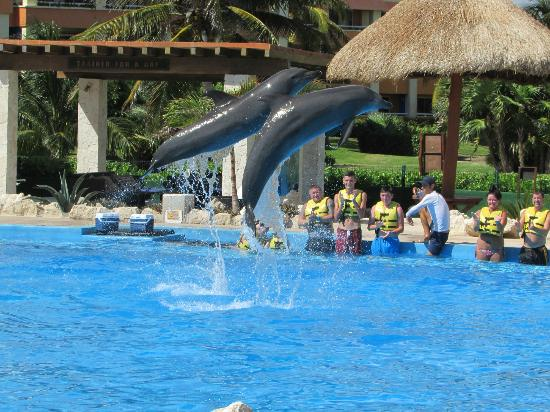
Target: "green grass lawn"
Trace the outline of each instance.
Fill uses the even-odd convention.
[[[336,166],[344,168],[349,166],[379,169],[400,169],[402,165],[406,165],[408,170],[418,170],[418,156],[401,156],[361,153],[358,148],[357,140],[350,138],[344,147],[334,150],[327,150],[326,153],[332,156],[336,159]],[[485,157],[488,153],[488,148],[484,146],[479,146],[472,160],[462,160],[458,162],[457,171],[468,171],[491,172],[494,170],[492,166],[486,164]],[[474,146],[471,144],[460,144],[459,151],[460,156],[469,157],[474,151]],[[337,142],[337,138],[330,143],[335,146]]]

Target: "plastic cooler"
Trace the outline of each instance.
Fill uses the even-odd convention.
[[[97,213],[95,219],[96,232],[113,232],[118,231],[119,227],[120,218],[118,213]]]
[[[154,216],[151,214],[132,214],[129,221],[130,223],[130,232],[153,232],[154,228]]]

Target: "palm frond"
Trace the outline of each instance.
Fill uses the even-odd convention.
[[[276,35],[256,16],[245,10],[234,6],[228,6],[227,8],[230,10],[243,21],[250,30],[258,33],[258,39],[263,39],[267,37],[270,43],[274,44],[278,44],[278,40]]]
[[[174,11],[173,3],[169,2],[168,3],[152,4],[133,10],[126,12],[119,16],[101,23],[95,24],[83,32],[73,36],[73,40],[131,40],[141,38],[148,38],[152,40],[165,40],[169,34],[169,26],[167,23]]]

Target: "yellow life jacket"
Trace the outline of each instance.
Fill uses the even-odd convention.
[[[328,207],[328,197],[325,197],[318,202],[315,202],[312,198],[305,204],[304,214],[306,218],[312,214],[323,217],[328,215],[329,210]]]
[[[353,193],[349,194],[347,192],[344,188],[338,193],[344,198],[345,204],[340,206],[344,217],[359,217],[358,212],[352,200],[355,198],[356,203],[359,205],[361,204],[362,196],[362,192],[358,192],[355,197],[354,197]]]
[[[481,233],[499,236],[502,236],[502,232],[497,226],[495,220],[495,216],[502,216],[503,210],[500,208],[492,212],[490,211],[489,207],[483,207],[480,212],[479,221],[479,232]]]
[[[541,210],[537,212],[534,207],[530,207],[525,210],[524,215],[524,225],[523,229],[524,233],[535,233],[534,231],[529,229],[531,221],[535,227],[540,229],[544,228],[544,226],[549,210],[545,209]]]
[[[237,247],[240,249],[244,250],[248,250],[250,249],[250,245],[248,241],[245,237],[241,237],[243,238],[240,238],[237,244]]]
[[[387,209],[383,201],[379,201],[375,206],[375,214],[374,219],[377,221],[382,221],[384,225],[379,228],[385,231],[390,231],[394,229],[398,228],[398,213],[397,209],[399,205],[398,203],[392,201]]]
[[[269,242],[269,245],[268,245],[270,249],[283,249],[284,247],[284,243],[282,239],[276,236],[273,236]]]

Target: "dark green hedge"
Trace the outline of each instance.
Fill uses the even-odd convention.
[[[389,185],[395,188],[401,187],[402,176],[400,172],[392,170],[386,171],[382,170],[354,169],[358,180],[357,187],[365,190],[369,188],[385,185]],[[467,172],[457,172],[456,189],[461,190],[486,191],[495,181],[495,173]],[[325,170],[325,191],[327,195],[333,195],[342,188],[342,180],[345,170],[332,167],[327,167]],[[516,173],[501,173],[499,176],[499,187],[502,192],[512,192],[516,191]],[[545,193],[550,193],[550,174],[546,174],[537,176],[537,187]],[[417,171],[407,171],[405,174],[405,180],[404,185],[409,188],[422,177]],[[441,186],[442,175],[441,172],[435,172],[431,174],[435,179],[438,185]],[[532,182],[523,182],[522,191],[529,191],[532,186]]]
[[[396,115],[380,113],[376,113],[356,119],[352,133],[352,136],[357,138],[359,150],[364,153],[386,154],[397,155],[414,155],[418,153],[419,134],[423,131],[435,132],[435,126],[431,120],[412,120]]]

